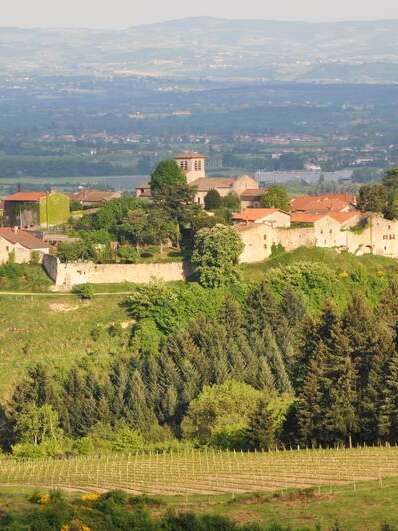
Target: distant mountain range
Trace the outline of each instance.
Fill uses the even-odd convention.
[[[19,74],[46,74],[158,76],[172,78],[195,78],[241,82],[245,80],[339,82],[398,82],[398,20],[326,23],[284,22],[253,20],[233,20],[199,17],[129,28],[125,30],[47,29],[0,28],[0,75]]]

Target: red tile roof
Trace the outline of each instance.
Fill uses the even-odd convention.
[[[283,212],[279,210],[272,208],[248,208],[238,213],[234,213],[231,218],[236,221],[256,221],[263,218],[273,214],[277,212]]]
[[[20,201],[35,202],[39,202],[42,198],[46,196],[46,192],[17,192],[5,198],[4,202]]]
[[[9,227],[5,227],[0,229],[0,237],[1,237],[14,244],[18,243],[24,247],[31,250],[38,249],[48,249],[48,244],[33,235],[27,231],[21,230],[15,230]]]
[[[323,211],[340,211],[348,206],[355,205],[356,203],[356,196],[349,194],[325,194],[317,196],[302,196],[291,199],[291,209],[293,212],[298,211],[306,212],[307,211],[311,211],[315,213]]]
[[[314,214],[303,212],[294,212],[292,213],[291,214],[291,222],[294,223],[313,223],[324,217],[324,214]]]
[[[333,212],[326,214],[330,217],[341,223],[343,223],[348,220],[361,215],[362,214],[358,211],[353,211],[349,212]]]

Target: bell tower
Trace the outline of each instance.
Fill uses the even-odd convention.
[[[186,175],[188,185],[200,178],[206,178],[205,167],[205,156],[197,152],[188,151],[190,152],[185,152],[175,157],[177,163]]]

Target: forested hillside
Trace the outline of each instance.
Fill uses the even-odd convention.
[[[105,312],[89,330],[85,325],[79,327],[82,342],[86,344],[86,355],[70,354],[68,341],[62,346],[56,339],[67,316],[53,317],[54,353],[65,369],[59,370],[56,362],[33,364],[26,374],[20,373],[19,381],[3,405],[2,442],[5,451],[12,451],[16,455],[55,455],[157,448],[164,449],[181,445],[208,445],[218,448],[249,449],[297,444],[312,446],[398,440],[397,386],[398,356],[396,328],[398,319],[396,268],[395,261],[373,257],[358,258],[329,251],[300,249],[294,253],[282,253],[263,265],[245,268],[243,278],[230,286],[208,288],[195,283],[170,285],[154,284],[133,288],[130,297],[84,302],[86,317],[99,306],[118,308],[119,321],[103,323]],[[134,323],[130,329],[122,329],[123,320]],[[41,311],[43,324],[47,317],[44,305]],[[80,303],[69,313],[79,312]]]

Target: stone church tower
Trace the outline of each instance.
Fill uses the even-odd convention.
[[[199,153],[195,152],[186,152],[174,157],[177,163],[185,173],[187,178],[188,185],[198,179],[206,177],[205,168],[205,156]]]

